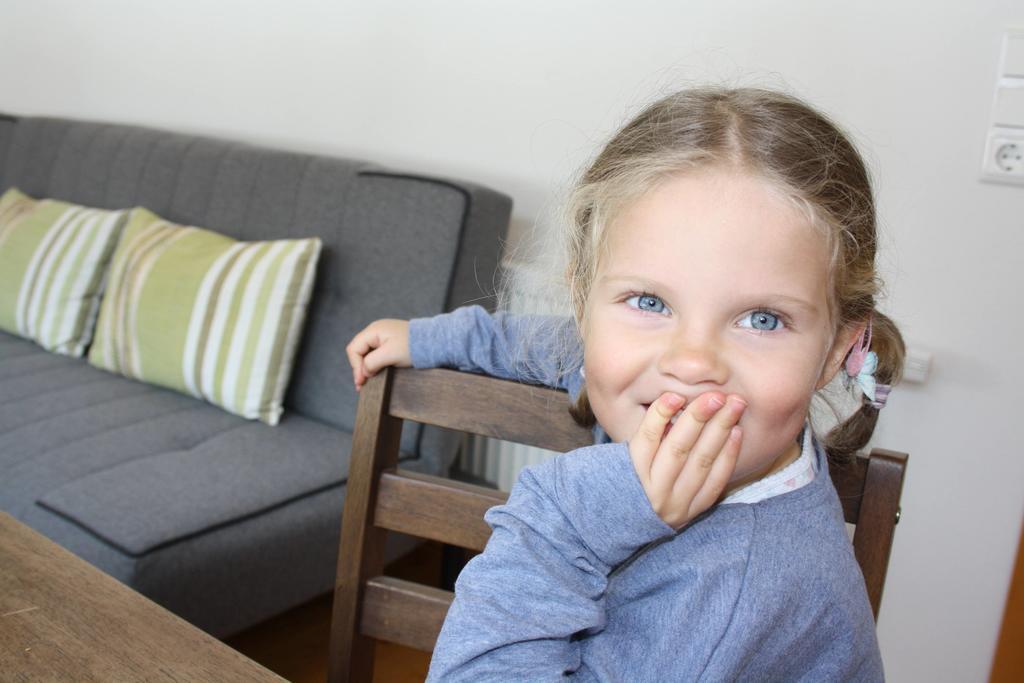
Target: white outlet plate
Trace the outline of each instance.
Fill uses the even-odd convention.
[[[982,163],[982,177],[985,181],[1024,185],[1024,130],[1020,130],[1004,128],[995,128],[990,131],[986,142],[984,157]]]

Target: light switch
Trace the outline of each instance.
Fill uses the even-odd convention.
[[[1007,36],[1002,73],[1003,76],[1020,78],[1024,78],[1024,33],[1012,33]]]
[[[993,124],[1024,128],[1024,82],[1017,87],[1010,87],[1002,84],[997,90]]]

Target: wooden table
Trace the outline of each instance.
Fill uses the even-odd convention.
[[[4,513],[0,512],[0,678],[4,681],[281,681],[285,680],[183,620]]]

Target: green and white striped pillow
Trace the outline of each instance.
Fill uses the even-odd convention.
[[[109,286],[101,308],[95,341],[89,353],[90,364],[139,380],[171,388],[208,401],[241,416],[274,425],[280,420],[283,399],[309,299],[322,241],[317,238],[253,242],[240,242],[208,230],[169,223],[144,208],[133,209],[111,264]]]
[[[47,350],[71,356],[81,356],[90,342],[102,291],[105,271],[126,219],[128,211],[113,211],[90,208],[52,199],[35,200],[12,187],[0,197],[0,328],[33,340]]]

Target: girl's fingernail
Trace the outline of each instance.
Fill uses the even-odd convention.
[[[682,397],[676,394],[669,393],[664,395],[663,400],[663,405],[673,411],[677,411],[682,406],[684,401]]]
[[[729,439],[734,440],[739,440],[742,435],[742,429],[737,425],[730,430]]]
[[[709,404],[713,409],[717,410],[726,404],[722,399],[717,396],[712,396],[709,400]]]

